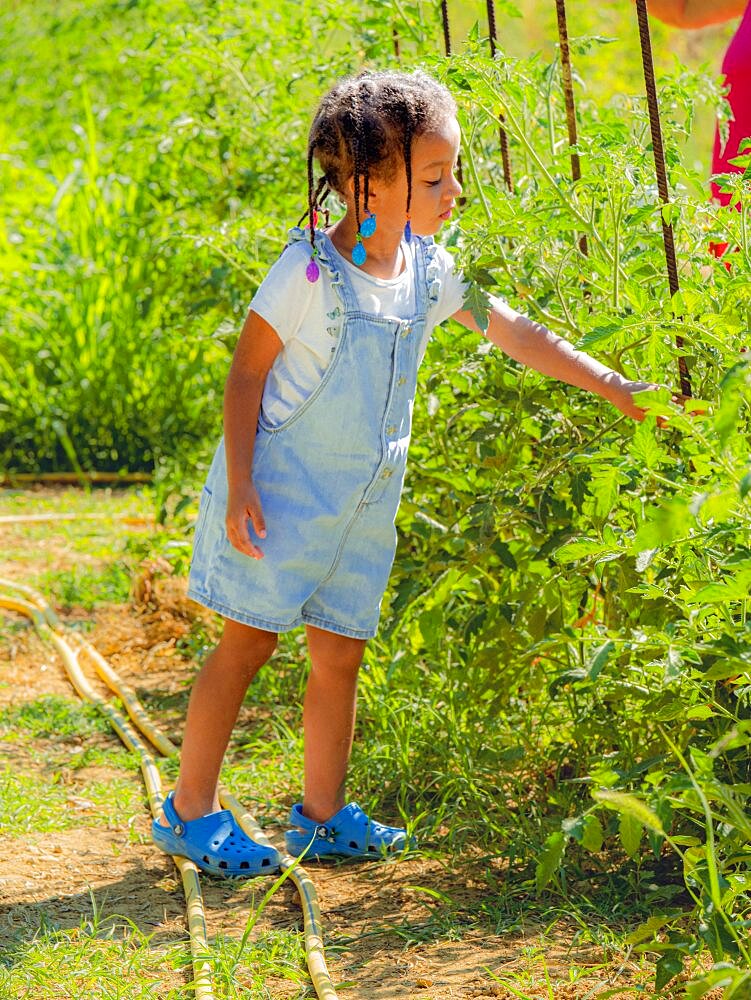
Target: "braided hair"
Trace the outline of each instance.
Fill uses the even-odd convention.
[[[311,245],[315,251],[315,231],[318,213],[331,190],[343,195],[348,177],[353,176],[356,224],[359,231],[361,178],[365,211],[368,212],[370,176],[375,176],[388,185],[394,181],[403,162],[408,186],[406,212],[409,219],[412,189],[411,149],[414,140],[458,113],[456,103],[448,89],[423,71],[406,72],[362,70],[359,74],[340,80],[320,101],[309,134],[307,157],[308,187],[308,211]],[[313,158],[317,159],[323,174],[316,185],[314,178]]]

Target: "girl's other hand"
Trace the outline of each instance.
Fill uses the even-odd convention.
[[[249,532],[248,519],[252,521],[253,528],[258,536],[263,538],[267,534],[259,494],[250,480],[245,486],[230,490],[227,503],[226,522],[226,530],[230,543],[240,552],[252,558],[260,559],[264,557],[263,552],[251,541]]]

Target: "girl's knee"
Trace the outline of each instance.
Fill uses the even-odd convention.
[[[308,646],[313,669],[348,669],[357,671],[361,665],[367,640],[354,638],[309,626],[307,628]]]
[[[238,658],[253,664],[265,663],[277,649],[278,633],[258,628],[225,618],[224,628],[220,643],[224,650]]]

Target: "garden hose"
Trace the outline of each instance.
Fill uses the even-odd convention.
[[[165,755],[176,753],[176,747],[153,723],[131,687],[125,684],[92,644],[78,633],[63,624],[41,594],[28,586],[0,578],[0,586],[13,588],[27,594],[31,601],[0,594],[0,605],[22,613],[31,618],[41,635],[54,643],[60,653],[70,680],[80,696],[98,706],[126,745],[137,753],[147,789],[151,813],[156,819],[161,815],[163,798],[159,771],[147,748],[127,720],[91,687],[80,668],[77,655],[82,651],[88,653],[99,676],[121,700],[134,724]],[[303,912],[306,959],[312,982],[320,1000],[337,1000],[337,995],[326,966],[319,904],[313,882],[296,859],[284,852],[280,865],[297,887]],[[173,856],[181,873],[185,893],[194,972],[195,989],[198,1000],[213,1000],[205,918],[198,868],[186,858]],[[230,809],[244,832],[257,842],[269,847],[274,847],[254,818],[229,791],[220,786],[219,797],[222,807]]]
[[[28,586],[0,578],[0,586],[11,586],[25,593],[42,614],[50,628],[65,635],[69,643],[79,651],[85,651],[91,659],[98,675],[121,700],[128,714],[135,725],[163,755],[169,756],[177,752],[177,747],[154,725],[145,709],[140,703],[135,692],[129,685],[125,684],[96,648],[77,631],[65,627],[41,593]]]
[[[107,513],[94,512],[90,513],[65,513],[52,512],[43,514],[5,515],[0,516],[0,524],[11,523],[40,522],[53,521],[58,522],[64,520],[117,520],[132,524],[154,524],[154,518],[127,514]]]

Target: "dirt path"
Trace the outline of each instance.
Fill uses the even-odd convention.
[[[320,897],[330,967],[334,981],[352,983],[341,995],[366,1000],[424,997],[428,1000],[519,996],[560,1000],[649,995],[635,986],[645,976],[635,962],[616,963],[592,945],[571,947],[577,927],[558,921],[553,928],[518,922],[501,932],[487,919],[488,881],[479,877],[478,866],[496,866],[498,880],[505,876],[497,860],[465,858],[460,865],[438,855],[395,863],[309,867]],[[151,947],[182,941],[188,951],[183,893],[173,862],[150,844],[148,815],[137,769],[131,777],[135,807],[94,823],[95,804],[83,793],[95,782],[123,781],[123,772],[97,762],[70,771],[63,783],[67,828],[39,832],[31,819],[27,834],[0,838],[0,940],[31,938],[43,919],[71,929],[92,911],[92,898],[103,912],[121,914],[151,938]],[[175,647],[198,620],[213,635],[220,620],[185,597],[185,580],[164,573],[164,566],[142,565],[128,601],[97,604],[93,610],[53,604],[63,621],[88,629],[88,638],[145,700],[156,698],[175,707],[159,720],[173,739],[179,740],[185,701],[196,661]],[[113,520],[9,524],[0,522],[0,576],[38,586],[69,573],[102,572],[112,560],[112,538],[146,537],[155,529],[137,520],[146,510],[142,500],[133,503],[134,523]],[[27,706],[46,696],[74,697],[56,651],[44,644],[25,618],[0,608],[0,708]],[[46,487],[32,490],[0,492],[0,515],[48,510],[130,510],[128,494],[99,488],[90,494],[67,488]],[[28,780],[47,781],[65,753],[81,752],[82,742],[78,737],[25,739],[13,733],[0,744],[3,763]],[[209,933],[241,937],[253,899],[262,895],[251,882],[239,889],[209,877],[203,880]],[[291,886],[276,893],[253,933],[303,925]],[[269,836],[281,844],[289,803],[282,802],[267,815]],[[271,997],[300,997],[299,987],[281,978],[266,981]],[[112,750],[120,745],[114,733],[98,732],[86,739],[86,747]],[[189,982],[187,971],[164,974],[173,987]],[[514,984],[515,993],[494,979],[487,970]],[[433,893],[447,894],[452,902],[447,909]],[[550,994],[544,969],[554,985]]]

